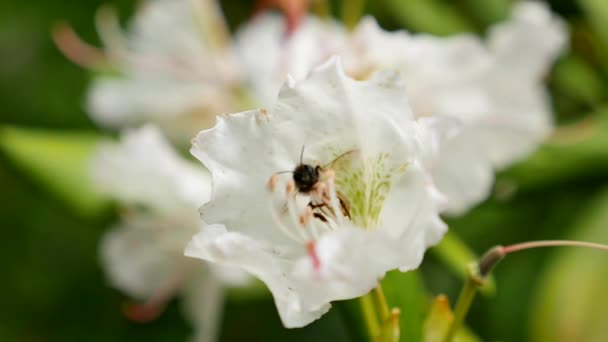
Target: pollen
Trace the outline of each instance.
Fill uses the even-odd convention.
[[[273,174],[269,179],[267,184],[269,192],[274,192],[276,188],[276,186],[279,180],[279,175],[277,174]]]

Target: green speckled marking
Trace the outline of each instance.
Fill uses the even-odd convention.
[[[363,227],[369,228],[373,228],[377,225],[383,204],[390,189],[394,178],[401,175],[406,171],[407,165],[391,165],[389,153],[383,153],[363,160],[359,158],[349,158],[332,165],[336,175],[336,186],[339,193],[346,198],[349,204],[351,217],[354,223]]]

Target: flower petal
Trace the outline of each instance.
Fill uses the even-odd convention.
[[[328,303],[311,310],[304,306],[297,294],[302,287],[289,276],[294,262],[288,255],[284,255],[285,251],[279,248],[268,245],[263,242],[236,232],[228,232],[223,225],[209,225],[201,230],[191,241],[185,251],[185,255],[223,264],[237,266],[257,277],[264,282],[272,293],[283,323],[287,327],[301,327],[321,317],[330,307]]]
[[[159,130],[155,126],[148,125],[137,130],[127,131],[119,143],[107,142],[101,144],[91,162],[92,178],[101,191],[114,197],[125,204],[148,206],[156,210],[165,211],[171,211],[187,206],[193,209],[208,201],[211,192],[209,174],[201,167],[182,159],[163,137]]]

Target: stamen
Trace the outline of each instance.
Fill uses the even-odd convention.
[[[131,303],[126,303],[123,308],[123,312],[126,317],[134,322],[145,323],[149,322],[155,319],[163,313],[167,305],[176,294],[184,283],[191,275],[193,263],[185,262],[180,267],[173,276],[168,277],[163,284],[161,284],[147,301],[141,304]]]
[[[270,201],[270,210],[272,218],[275,223],[281,230],[283,232],[292,239],[297,242],[302,243],[305,241],[301,235],[302,234],[296,235],[284,225],[281,221],[280,215],[278,214],[275,206],[273,202],[274,201]]]
[[[92,69],[100,66],[107,62],[108,58],[103,51],[81,40],[72,27],[65,23],[60,22],[55,25],[52,32],[52,36],[56,46],[70,61],[84,68]]]
[[[97,30],[103,45],[110,55],[114,58],[120,59],[127,51],[127,44],[125,41],[121,28],[120,23],[116,9],[110,5],[102,5],[97,11],[95,15],[95,22]]]

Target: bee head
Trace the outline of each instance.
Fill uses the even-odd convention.
[[[306,164],[299,164],[293,172],[293,179],[298,191],[303,192],[309,192],[312,188],[319,180],[319,166],[313,166]]]

